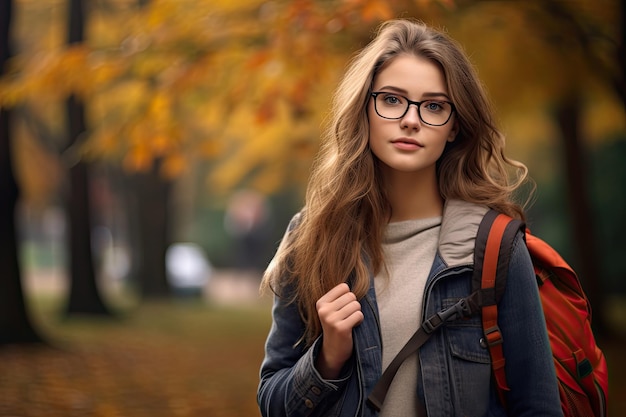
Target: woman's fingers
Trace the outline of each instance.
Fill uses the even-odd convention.
[[[350,329],[355,325],[360,323],[359,316],[362,320],[361,306],[354,293],[351,292],[347,284],[343,283],[335,287],[319,299],[316,306],[322,324],[336,324],[344,328],[346,324]],[[341,325],[343,320],[349,320],[345,325]]]
[[[344,364],[351,357],[353,348],[352,329],[363,321],[363,315],[361,311],[361,306],[355,294],[351,292],[349,286],[344,283],[333,288],[318,300],[316,305],[323,332],[323,342],[321,352],[316,363],[319,371],[326,378],[336,377]]]

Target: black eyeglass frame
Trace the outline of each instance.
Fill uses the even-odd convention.
[[[456,109],[453,103],[448,101],[442,100],[433,100],[413,101],[402,95],[383,91],[377,92],[371,92],[370,94],[374,99],[374,107],[376,112],[379,117],[389,120],[397,120],[401,119],[405,116],[409,109],[411,105],[415,105],[417,109],[419,118],[422,122],[428,125],[437,127],[445,125],[451,120],[452,114],[456,112]],[[408,103],[404,112],[401,116],[392,118],[390,117],[386,117],[380,114],[377,107],[376,99],[379,94],[391,94],[405,99]],[[426,122],[423,118],[421,114],[421,104],[425,102],[437,102],[446,103],[451,106],[451,111],[446,121],[440,124],[434,124]]]

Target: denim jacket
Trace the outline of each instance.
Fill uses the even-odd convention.
[[[430,417],[529,416],[562,416],[556,376],[535,277],[529,255],[520,232],[512,251],[506,288],[499,306],[498,322],[503,336],[506,375],[509,388],[506,411],[499,402],[492,376],[489,352],[484,342],[480,315],[447,324],[435,332],[419,351],[420,370],[418,394]],[[337,380],[324,380],[313,366],[321,345],[321,336],[308,348],[295,344],[304,332],[304,325],[294,304],[289,304],[279,297],[275,297],[272,313],[273,321],[266,343],[264,360],[261,366],[258,401],[263,417],[309,416],[368,417],[378,415],[366,402],[367,397],[381,375],[382,346],[373,277],[368,293],[360,300],[364,321],[353,329],[354,352]],[[478,225],[488,208],[464,202],[451,200],[445,205],[438,248],[423,295],[423,317],[427,318],[453,304],[471,292],[474,241]]]

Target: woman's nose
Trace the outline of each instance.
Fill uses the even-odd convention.
[[[421,126],[421,120],[419,116],[419,110],[416,104],[411,104],[404,115],[401,120],[401,128],[419,129]]]

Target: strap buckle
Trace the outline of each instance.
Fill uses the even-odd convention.
[[[437,313],[424,321],[421,326],[426,333],[430,334],[446,322],[456,320],[460,318],[471,316],[471,310],[466,298],[462,298],[457,303],[450,307]]]
[[[484,334],[486,342],[489,347],[501,344],[503,343],[502,335],[498,325],[494,326],[484,330]]]

